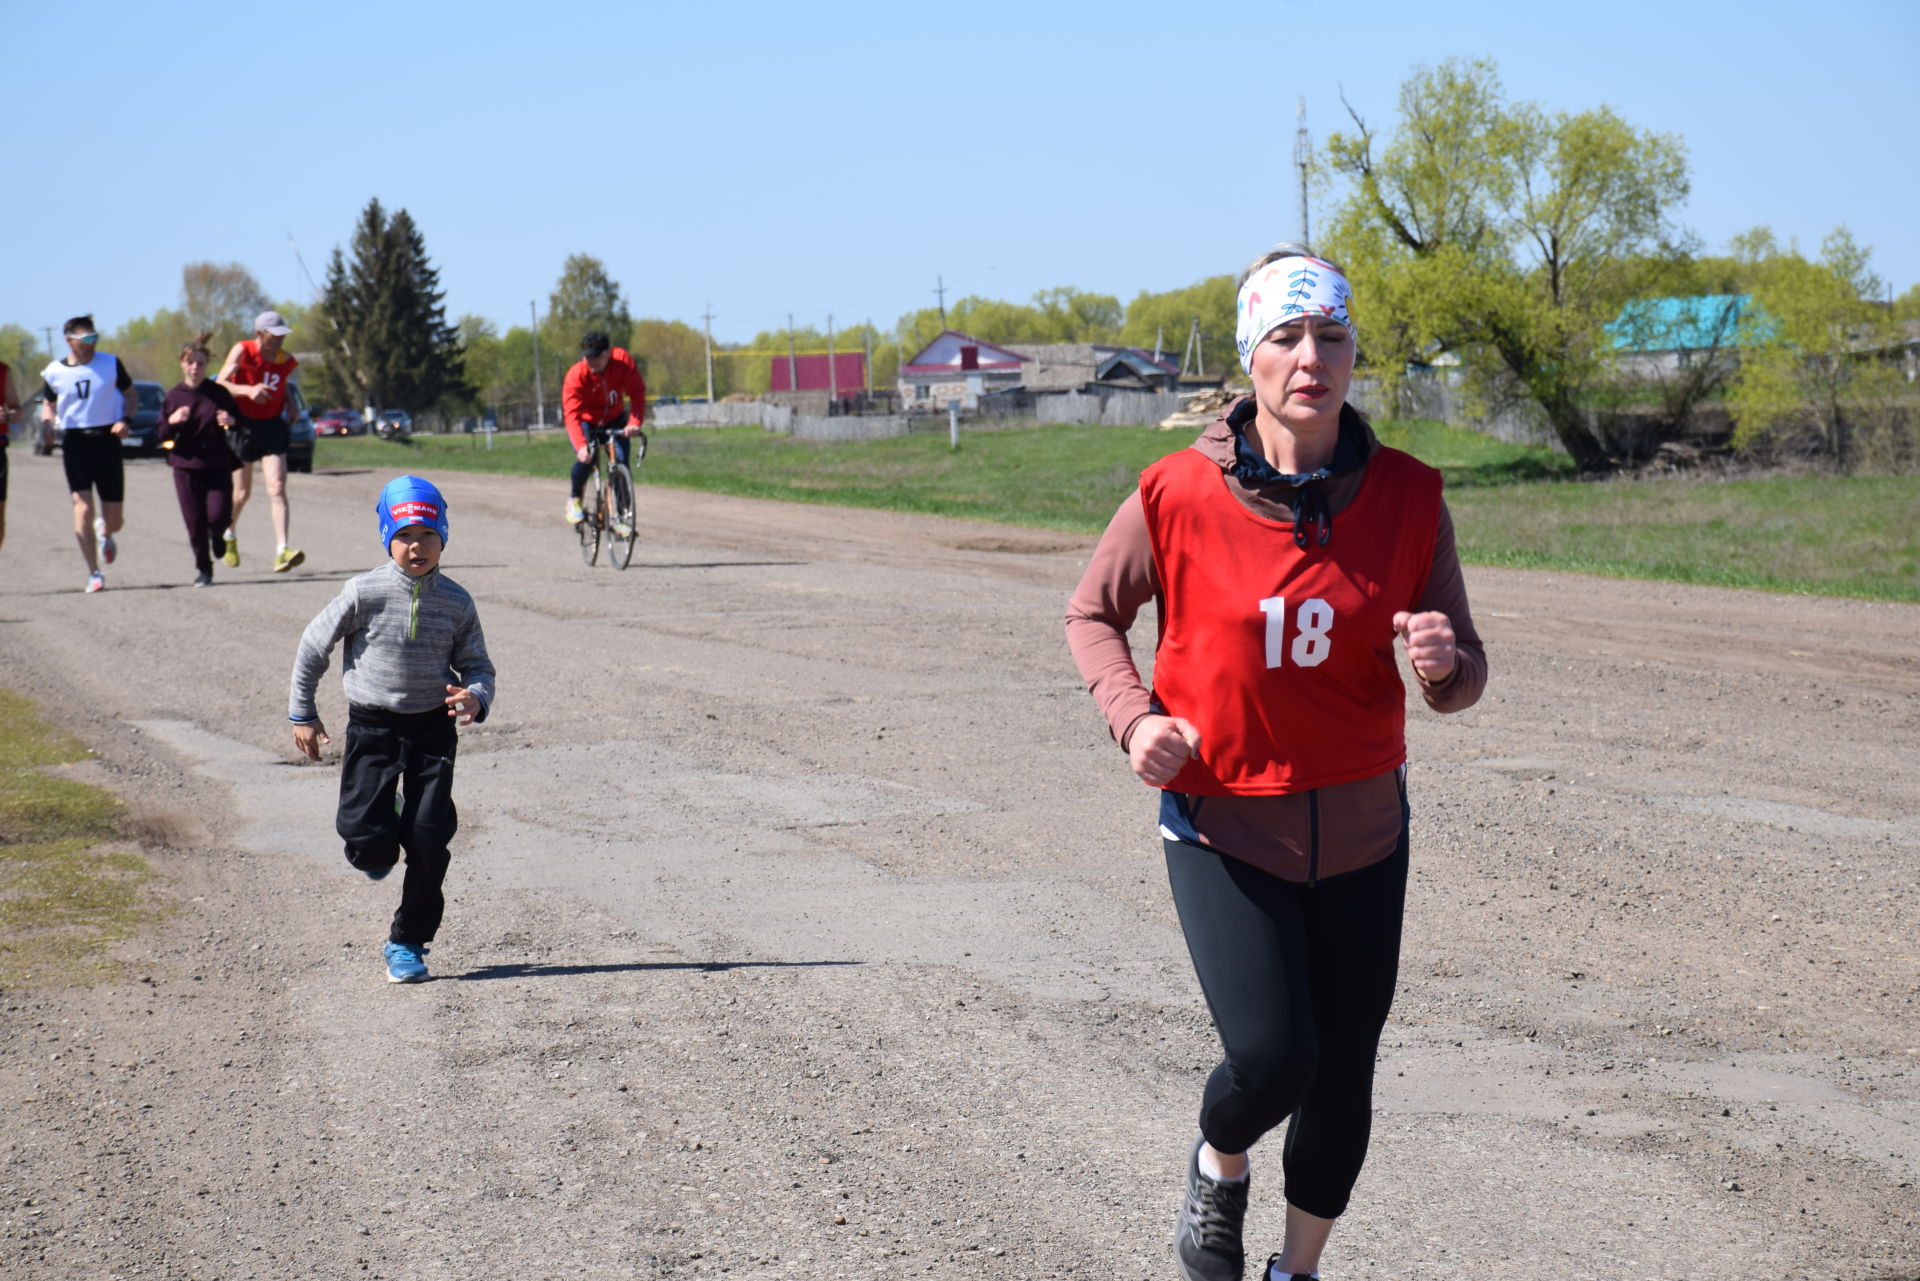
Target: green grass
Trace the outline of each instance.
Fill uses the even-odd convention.
[[[1375,424],[1381,439],[1443,470],[1464,561],[1682,582],[1920,602],[1920,478],[1804,476],[1744,481],[1674,480],[1575,481],[1566,458],[1537,447],[1507,444],[1435,422],[1416,420]],[[960,451],[950,450],[944,433],[860,443],[808,443],[746,427],[655,431],[641,482],[754,497],[945,515],[1097,534],[1150,462],[1190,442],[1191,434],[1143,428],[1051,426],[965,434]],[[405,445],[361,438],[322,440],[315,462],[323,466],[367,466],[383,472],[438,468],[563,478],[572,460],[563,435],[501,435],[489,452],[479,437],[421,438]]]
[[[1920,477],[1797,476],[1725,481],[1686,478],[1513,486],[1452,491],[1448,496],[1464,558],[1474,563],[1595,573],[1611,576],[1920,603]]]
[[[108,946],[132,935],[153,913],[139,892],[153,874],[138,855],[99,848],[119,835],[123,814],[119,803],[105,791],[48,773],[48,768],[85,757],[85,747],[41,720],[27,699],[0,689],[0,983],[85,983],[114,978],[119,968],[103,956]]]

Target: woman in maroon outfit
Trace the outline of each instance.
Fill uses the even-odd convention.
[[[179,357],[184,380],[166,393],[161,412],[160,441],[167,454],[197,570],[194,587],[211,586],[213,558],[222,552],[222,535],[231,522],[235,457],[226,435],[236,420],[237,408],[231,394],[222,386],[206,377],[211,355],[205,344],[209,334],[203,333],[183,348]]]

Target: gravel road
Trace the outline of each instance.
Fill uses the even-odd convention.
[[[122,795],[170,915],[121,949],[126,982],[0,992],[0,1275],[25,1278],[964,1278],[1165,1278],[1178,1175],[1214,1044],[1165,891],[1150,794],[1129,776],[1067,659],[1058,619],[1090,540],[970,523],[642,490],[644,544],[628,572],[584,568],[561,522],[558,483],[449,474],[449,572],[477,596],[501,680],[495,719],[464,734],[449,911],[427,985],[388,986],[378,954],[397,889],[351,873],[330,830],[338,761],[298,765],[283,716],[294,641],[343,580],[381,557],[371,500],[386,474],[342,470],[292,478],[301,570],[267,574],[265,498],[246,514],[245,565],[198,592],[167,475],[157,463],[130,466],[129,524],[105,594],[84,596],[57,463],[16,450],[0,585],[1,682],[43,701],[98,753],[72,771]],[[1828,1278],[1909,1281],[1920,1275],[1920,823],[1920,609],[1479,569],[1468,578],[1494,673],[1485,701],[1457,717],[1410,714],[1415,867],[1401,993],[1383,1045],[1372,1158],[1327,1260],[1328,1279]],[[1277,1151],[1257,1151],[1250,1248],[1264,1258],[1281,1224]],[[337,677],[329,675],[321,710],[344,725]]]

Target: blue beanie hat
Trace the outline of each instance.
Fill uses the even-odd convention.
[[[427,480],[409,475],[393,479],[382,489],[376,503],[383,548],[389,546],[396,533],[410,526],[423,525],[435,530],[444,545],[450,537],[446,503],[439,490]]]

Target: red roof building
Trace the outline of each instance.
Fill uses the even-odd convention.
[[[774,356],[771,365],[770,390],[774,392],[801,391],[832,391],[838,395],[845,396],[867,389],[867,373],[864,353],[802,354],[793,359],[785,356]],[[797,363],[798,387],[794,385],[793,372]]]

